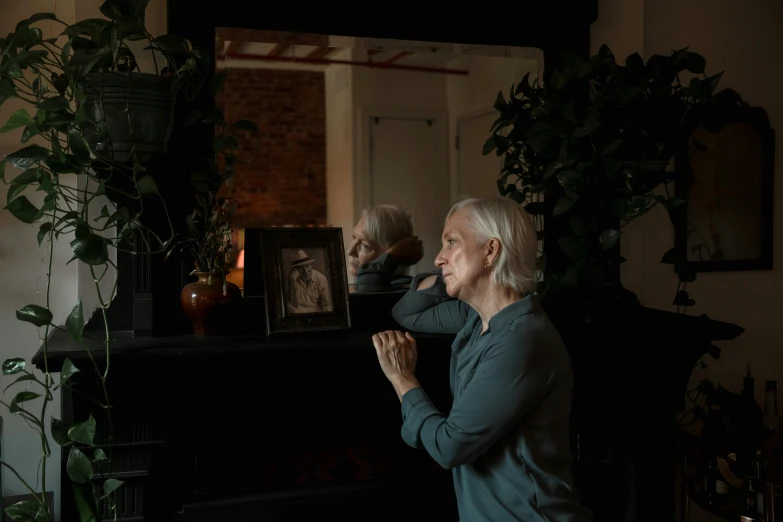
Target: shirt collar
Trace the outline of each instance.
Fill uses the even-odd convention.
[[[489,330],[498,329],[505,329],[515,320],[521,316],[533,313],[542,313],[539,293],[535,292],[507,306],[494,315],[489,322]]]

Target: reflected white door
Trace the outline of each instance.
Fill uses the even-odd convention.
[[[491,136],[489,129],[497,117],[497,111],[492,110],[475,115],[458,119],[457,127],[458,142],[457,159],[457,181],[456,192],[458,196],[468,195],[478,197],[489,197],[496,198],[500,196],[497,186],[497,179],[502,167],[502,158],[498,158],[494,152],[485,156],[482,151],[485,142]]]
[[[370,205],[385,204],[397,204],[411,215],[415,233],[424,243],[424,258],[410,270],[410,274],[434,269],[434,259],[441,247],[440,239],[445,215],[448,210],[450,189],[449,184],[448,158],[446,148],[447,122],[436,119],[381,117],[371,117],[368,125],[370,132]]]

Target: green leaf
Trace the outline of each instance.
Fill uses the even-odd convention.
[[[71,484],[73,492],[73,497],[79,516],[80,522],[95,522],[100,519],[100,515],[93,484],[88,482],[83,484]]]
[[[92,233],[82,236],[71,241],[70,245],[77,259],[89,265],[100,265],[106,263],[109,258],[107,243],[105,238]]]
[[[22,309],[16,311],[16,316],[18,320],[31,323],[38,327],[41,327],[51,323],[53,317],[51,312],[47,309],[41,306],[35,304],[25,305]]]
[[[559,281],[560,285],[564,287],[573,287],[577,285],[578,281],[578,275],[577,268],[573,266],[569,266],[563,276]]]
[[[661,257],[660,263],[665,264],[675,264],[677,260],[677,252],[675,248],[671,248]]]
[[[2,128],[0,128],[0,133],[4,133],[27,125],[33,123],[33,119],[25,109],[20,109],[15,112],[10,117]]]
[[[553,216],[557,216],[563,214],[569,210],[573,206],[576,201],[568,196],[562,196],[556,201],[553,212]]]
[[[74,307],[66,320],[66,330],[70,339],[75,342],[80,342],[82,339],[82,334],[84,326],[84,321],[82,300],[80,297],[78,302]]]
[[[621,233],[617,230],[604,230],[600,235],[599,240],[601,245],[604,250],[608,250],[615,246],[619,240]]]
[[[107,460],[107,457],[104,451],[100,448],[96,448],[96,449],[93,456],[93,462],[102,461]]]
[[[573,164],[577,159],[577,157],[573,155],[569,155],[555,161],[549,165],[544,174],[542,179],[547,179],[559,171]]]
[[[103,485],[104,495],[107,496],[116,490],[125,483],[124,482],[116,479],[107,479]]]
[[[10,384],[6,386],[3,392],[4,393],[12,386],[20,382],[29,381],[35,381],[36,379],[35,375],[31,374],[23,374]]]
[[[562,74],[559,70],[555,70],[555,71],[550,78],[549,84],[551,88],[560,90],[564,84],[564,78]]]
[[[32,24],[42,20],[53,20],[58,21],[56,14],[48,12],[41,12],[33,15],[27,19],[27,24]]]
[[[66,468],[68,474],[72,481],[78,484],[83,484],[88,482],[93,478],[94,474],[92,463],[76,446],[72,446],[68,456]]]
[[[546,204],[542,202],[531,202],[524,207],[527,212],[532,215],[545,215],[547,210]]]
[[[21,142],[24,143],[28,142],[32,138],[40,134],[41,130],[34,122],[25,127],[21,137]]]
[[[37,108],[46,112],[57,112],[69,110],[70,106],[67,100],[60,96],[52,96],[37,104]]]
[[[12,182],[9,187],[7,194],[7,200],[9,205],[14,201],[17,196],[27,188],[28,184],[16,184]]]
[[[486,140],[483,146],[482,151],[482,155],[487,155],[493,151],[498,148],[499,144],[498,143],[499,139],[495,136],[492,136]]]
[[[2,160],[1,162],[0,160],[0,180],[4,183],[6,183],[5,176],[5,169],[7,162],[6,160]]]
[[[50,426],[52,437],[58,445],[63,446],[68,446],[74,442],[68,438],[68,432],[69,426],[64,422],[56,418],[52,417]]]
[[[38,145],[30,145],[26,147],[6,156],[6,159],[15,167],[21,170],[26,170],[32,165],[37,163],[49,157],[49,150]]]
[[[183,37],[171,34],[164,34],[152,40],[152,44],[158,46],[166,51],[177,54],[190,54],[191,50],[191,46],[189,41]]]
[[[558,173],[557,176],[558,181],[563,188],[568,191],[575,191],[584,184],[584,178],[581,173],[574,170],[566,170]]]
[[[149,0],[105,0],[100,7],[100,12],[112,20],[135,19],[143,19]]]
[[[49,234],[52,229],[52,222],[46,222],[42,223],[39,229],[37,237],[39,246],[40,247],[45,237]]]
[[[142,194],[158,194],[158,189],[156,183],[154,179],[151,175],[145,175],[137,181],[139,193]]]
[[[586,254],[586,247],[584,241],[576,237],[570,236],[562,237],[557,241],[560,247],[569,258],[576,260],[580,260],[584,258]]]
[[[26,391],[22,391],[17,394],[12,400],[9,409],[10,413],[15,414],[21,413],[22,409],[19,405],[23,403],[37,398],[41,396],[40,394],[34,392]]]
[[[70,128],[68,134],[68,141],[72,154],[82,163],[86,163],[91,159],[95,159],[96,157],[83,136],[79,130],[75,128]]]
[[[49,518],[46,513],[45,507],[35,500],[24,500],[7,507],[5,510],[6,515],[13,520],[21,522],[48,522]]]
[[[722,76],[723,72],[719,73],[709,77],[702,81],[705,86],[710,94],[716,90]]]
[[[615,151],[623,142],[621,139],[615,139],[604,147],[601,153],[601,155],[608,155]]]
[[[73,441],[89,445],[93,445],[94,438],[96,431],[96,422],[93,416],[91,414],[87,421],[81,422],[74,425],[68,430],[68,438]]]
[[[107,27],[110,22],[108,20],[101,18],[92,18],[90,19],[86,19],[71,25],[65,29],[64,33],[72,37],[83,35],[87,35],[94,38],[97,38],[100,32]]]
[[[57,387],[64,385],[71,377],[80,371],[73,363],[70,359],[66,359],[63,364],[60,374],[61,374],[61,379],[59,384]]]
[[[259,131],[257,124],[249,120],[239,120],[234,123],[230,127],[240,130],[248,131],[254,133],[258,133]]]
[[[11,80],[7,79],[0,79],[0,98],[13,97],[18,97],[15,87]]]
[[[637,53],[633,53],[627,57],[626,62],[626,66],[630,69],[639,69],[643,68],[644,64],[642,57]]]
[[[12,358],[4,361],[2,365],[2,375],[12,375],[21,372],[25,369],[26,363],[24,359],[20,358]]]

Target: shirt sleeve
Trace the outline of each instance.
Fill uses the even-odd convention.
[[[441,270],[417,274],[412,283],[409,291],[397,302],[392,311],[393,318],[403,327],[412,331],[426,333],[447,333],[456,334],[464,327],[472,309],[465,303],[447,295],[445,283],[441,275]],[[432,275],[438,275],[435,284],[431,287],[420,291],[416,290],[421,280]]]
[[[408,391],[402,398],[403,425],[401,431],[402,439],[413,448],[425,448],[437,463],[447,469],[473,462],[484,453],[516,424],[531,409],[546,396],[559,376],[556,365],[548,361],[546,346],[538,346],[536,336],[505,335],[488,348],[468,386],[454,403],[448,417],[436,409],[421,387]]]
[[[393,256],[385,253],[371,262],[360,265],[357,271],[356,292],[377,292],[390,291],[392,287],[391,282],[399,265],[398,260]]]
[[[319,279],[321,285],[321,289],[319,297],[319,303],[324,311],[328,312],[332,311],[332,302],[331,298],[329,282],[327,278],[322,274],[318,274],[321,276]]]

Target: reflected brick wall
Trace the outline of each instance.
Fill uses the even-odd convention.
[[[241,227],[293,224],[308,225],[323,225],[326,218],[326,186],[325,97],[324,76],[322,72],[275,70],[236,69],[229,71],[226,83],[216,102],[230,123],[239,119],[250,119],[258,124],[260,132],[258,153],[250,165],[242,165],[233,180],[233,195],[241,206],[235,215],[234,226]],[[249,132],[239,139],[243,148],[253,150],[253,137]]]

